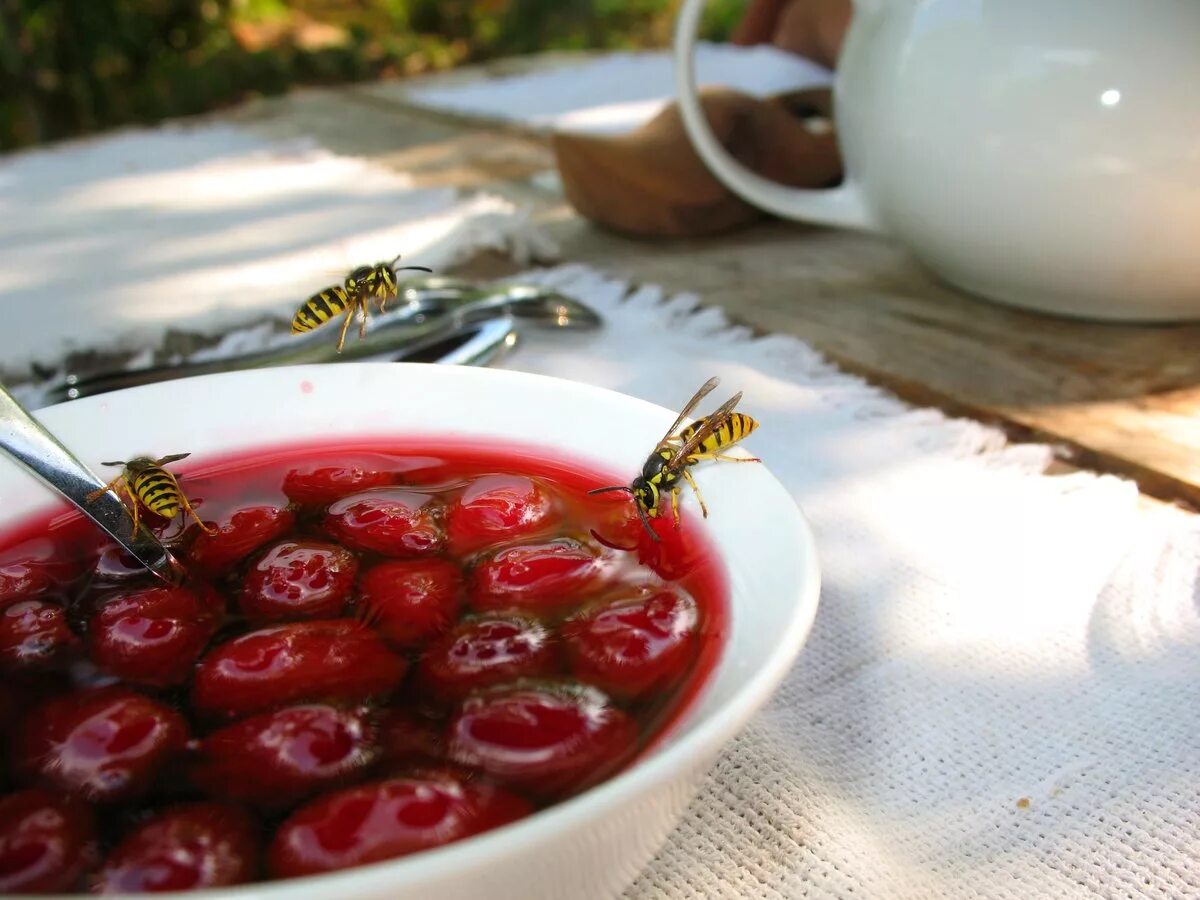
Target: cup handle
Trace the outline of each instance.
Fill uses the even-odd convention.
[[[770,213],[789,219],[838,227],[870,231],[881,230],[859,186],[848,174],[840,186],[822,190],[791,188],[765,179],[741,165],[722,146],[713,135],[699,101],[695,82],[694,51],[699,22],[705,0],[684,0],[678,15],[674,39],[674,54],[677,97],[685,129],[692,143],[709,169],[725,186],[748,202]]]

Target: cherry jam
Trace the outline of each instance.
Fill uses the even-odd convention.
[[[178,588],[157,583],[78,514],[61,511],[22,523],[0,540],[0,892],[188,890],[331,871],[433,848],[519,820],[611,777],[658,739],[696,695],[718,658],[725,634],[727,597],[722,568],[692,520],[655,517],[651,537],[626,493],[587,494],[620,480],[531,448],[391,440],[267,449],[175,469],[209,532],[182,517],[148,520],[191,573]]]

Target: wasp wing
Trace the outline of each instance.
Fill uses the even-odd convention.
[[[688,457],[725,423],[742,397],[742,392],[738,392],[711,414],[705,418],[696,430],[673,454],[663,468],[674,469],[685,463]]]
[[[682,409],[676,419],[656,446],[654,454],[669,446],[669,440],[683,421],[708,394],[718,386],[719,378],[715,376],[706,381]]]

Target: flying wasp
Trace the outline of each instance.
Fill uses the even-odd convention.
[[[156,460],[148,457],[140,457],[127,461],[103,462],[104,466],[122,466],[122,472],[103,487],[87,495],[87,501],[91,502],[110,490],[115,491],[123,503],[127,499],[133,523],[133,532],[137,532],[140,519],[139,511],[141,507],[168,520],[173,519],[179,512],[181,508],[187,511],[204,532],[210,533],[214,531],[201,521],[179,485],[176,476],[164,469],[165,465],[189,457],[189,453],[164,456]]]
[[[700,461],[712,459],[735,462],[761,462],[757,459],[729,456],[724,451],[741,441],[758,427],[759,423],[748,415],[733,412],[743,393],[738,392],[710,415],[699,419],[676,434],[682,422],[719,383],[719,379],[713,376],[694,394],[646,460],[639,475],[628,486],[618,485],[590,490],[590,494],[622,490],[633,495],[643,525],[655,541],[661,540],[650,526],[648,518],[661,515],[664,495],[669,494],[676,524],[679,520],[679,506],[680,480],[685,480],[695,493],[704,516],[709,515],[703,497],[689,469]]]
[[[398,292],[396,272],[408,270],[433,271],[423,266],[396,267],[399,257],[391,263],[383,262],[356,268],[345,278],[343,284],[329,287],[313,295],[296,311],[291,324],[292,335],[308,332],[344,313],[344,319],[337,345],[338,353],[342,350],[350,323],[357,313],[360,322],[359,333],[360,340],[365,334],[369,300],[376,299],[379,314],[383,312],[388,301],[396,297]]]

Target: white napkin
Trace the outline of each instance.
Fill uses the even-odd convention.
[[[167,328],[190,328],[215,334],[271,314],[288,317],[309,294],[340,280],[352,267],[403,254],[404,262],[442,269],[482,247],[495,247],[526,261],[539,250],[536,234],[512,203],[492,196],[461,197],[453,188],[415,188],[408,178],[360,160],[336,156],[307,142],[270,143],[232,126],[207,124],[128,131],[9,156],[0,162],[0,373],[20,374],[33,360],[51,365],[71,348],[140,349],[156,345]]]
[[[755,339],[713,309],[692,313],[698,298],[627,285],[578,266],[536,275],[597,308],[608,324],[598,333],[529,337],[507,365],[613,388],[676,408],[711,374],[722,377],[722,393],[745,390],[742,408],[763,423],[746,444],[788,486],[813,523],[823,566],[823,594],[812,635],[784,686],[721,760],[666,847],[628,893],[634,898],[965,897],[1200,897],[1200,519],[1173,510],[1141,510],[1134,485],[1109,477],[1040,475],[1051,454],[1045,446],[1006,446],[1000,435],[977,424],[910,407],[832,368],[799,340],[778,336]]]
[[[542,128],[605,133],[632,130],[656,115],[675,95],[672,58],[667,51],[643,51],[597,56],[551,70],[456,84],[419,86],[406,92],[410,102],[444,110],[511,120]],[[696,47],[696,67],[698,84],[720,84],[760,97],[798,88],[828,85],[832,76],[828,70],[797,56],[766,45],[749,48],[701,42]]]

